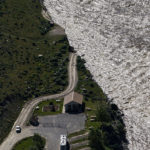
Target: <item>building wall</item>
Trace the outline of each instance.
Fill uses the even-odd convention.
[[[82,106],[82,105],[75,102],[71,102],[65,105],[65,112],[81,112],[82,108],[81,110]]]

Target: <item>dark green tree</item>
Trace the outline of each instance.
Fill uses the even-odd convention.
[[[104,146],[103,145],[102,136],[100,128],[95,128],[97,129],[91,129],[89,136],[90,143],[90,147],[94,150],[105,150]]]
[[[96,115],[97,121],[104,122],[110,122],[111,120],[110,109],[108,105],[105,101],[100,101],[97,107]]]

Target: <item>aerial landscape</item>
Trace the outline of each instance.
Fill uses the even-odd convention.
[[[0,150],[150,150],[150,56],[150,2],[147,0],[76,0],[1,0],[0,3]]]

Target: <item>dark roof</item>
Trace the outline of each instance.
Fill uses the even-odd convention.
[[[74,92],[72,92],[65,96],[64,101],[64,105],[65,105],[71,102],[76,102],[80,104],[82,104],[83,98],[83,96],[82,95],[78,93],[73,91]]]

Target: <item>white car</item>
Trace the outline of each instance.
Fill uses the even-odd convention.
[[[67,136],[65,135],[60,135],[60,150],[67,150]]]
[[[20,126],[16,126],[16,133],[20,133],[21,131],[21,127]]]

